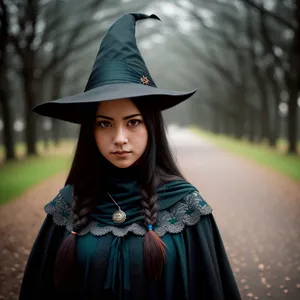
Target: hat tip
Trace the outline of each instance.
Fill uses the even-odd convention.
[[[134,17],[136,21],[148,18],[158,19],[156,20],[163,21],[155,14],[148,15],[143,13],[130,13],[126,15],[132,15]]]
[[[158,20],[161,21],[162,21],[156,14],[152,14],[149,16],[149,18],[153,18]]]

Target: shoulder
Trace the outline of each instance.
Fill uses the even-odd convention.
[[[203,216],[211,214],[213,210],[210,205],[206,202],[200,194],[198,190],[195,190],[184,197],[178,202],[169,208],[165,210],[160,211],[158,215],[158,219],[155,230],[158,235],[162,236],[167,233],[178,233],[182,231],[186,226],[191,226],[197,224]]]
[[[72,204],[73,186],[71,185],[66,185],[66,186],[59,190],[59,191],[55,197],[48,203],[44,206],[44,210],[48,215],[52,215],[54,221],[56,225],[62,226],[66,226],[69,231],[73,230],[72,229],[71,227],[72,219]]]
[[[56,204],[60,203],[64,203],[66,206],[70,206],[72,205],[73,191],[73,186],[71,185],[67,185],[60,189],[59,191],[55,197],[48,203],[44,206],[45,211],[50,209],[56,206]]]

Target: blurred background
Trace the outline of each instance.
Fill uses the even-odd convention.
[[[158,15],[162,22],[151,19],[137,23],[136,32],[138,46],[157,85],[161,88],[186,91],[198,88],[197,92],[191,99],[163,113],[173,140],[183,170],[196,185],[207,186],[205,193],[218,208],[220,196],[213,193],[220,182],[215,181],[218,174],[224,179],[235,164],[243,164],[245,159],[255,163],[242,166],[240,171],[244,179],[246,197],[267,179],[269,186],[268,193],[276,186],[285,192],[281,196],[291,201],[287,209],[292,211],[295,222],[299,220],[300,150],[300,0],[172,0],[166,1],[122,0],[0,0],[0,197],[1,236],[0,247],[3,257],[12,255],[21,261],[17,266],[4,266],[0,271],[0,299],[15,299],[22,275],[22,269],[43,216],[38,212],[39,219],[30,225],[33,232],[27,238],[21,254],[16,250],[17,232],[6,234],[13,222],[12,214],[19,212],[26,203],[34,210],[42,210],[42,206],[33,207],[37,194],[28,194],[29,189],[41,183],[43,194],[54,177],[63,174],[40,205],[44,205],[62,184],[71,162],[79,129],[77,125],[39,116],[30,111],[35,105],[48,101],[83,92],[101,41],[108,28],[124,13],[139,12]],[[296,299],[300,289],[300,256],[295,254],[290,262],[295,266],[295,276],[282,275],[284,284],[278,283],[278,299]],[[250,292],[246,279],[235,271],[243,297],[257,299],[276,296],[276,292],[263,291],[259,297],[258,292],[269,284],[266,279],[258,282],[255,292]],[[285,229],[290,232],[293,227],[291,254],[299,249],[299,234],[290,222]],[[231,244],[225,220],[223,225],[220,212],[220,225],[228,251]],[[18,271],[20,275],[13,278],[18,281],[10,284],[6,274]],[[254,262],[257,271],[262,273],[266,265],[259,261]],[[203,174],[192,171],[198,158]],[[194,161],[189,163],[186,155],[191,146]],[[293,279],[293,293],[284,285]],[[222,153],[228,153],[223,162],[215,160],[216,156],[220,159]],[[228,186],[235,187],[239,184],[236,177]],[[269,201],[273,196],[262,194],[261,199]],[[254,172],[266,172],[261,178]],[[237,259],[229,253],[232,264]],[[239,210],[234,218],[242,219]],[[259,182],[252,183],[255,177],[260,178]],[[9,241],[4,245],[4,233]],[[253,210],[258,209],[261,203],[257,203]],[[211,174],[215,162],[215,173]],[[259,279],[266,276],[256,274]],[[28,200],[29,195],[35,199]]]

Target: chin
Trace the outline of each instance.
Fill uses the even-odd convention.
[[[131,166],[134,162],[130,161],[111,161],[111,163],[115,166],[119,168],[127,168]]]

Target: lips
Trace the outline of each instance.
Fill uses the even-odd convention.
[[[122,154],[129,153],[132,151],[118,151],[114,152],[111,153],[115,154]]]

